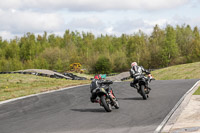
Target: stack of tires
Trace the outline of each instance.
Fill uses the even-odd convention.
[[[88,79],[84,77],[80,77],[71,73],[64,73],[63,75],[67,76],[72,78],[72,80],[86,80]]]

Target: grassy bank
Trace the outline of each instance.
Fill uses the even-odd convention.
[[[193,95],[200,95],[200,86],[195,92]]]
[[[200,62],[195,62],[197,63],[193,63],[178,65],[169,67],[154,71],[152,71],[152,75],[158,80],[166,80],[183,79],[200,79]],[[200,87],[199,87],[194,94],[195,95],[200,95]]]
[[[73,80],[59,79],[44,77],[37,76],[33,75],[15,74],[0,74],[0,101],[6,100],[19,97],[42,92],[59,89],[62,88],[76,85],[87,84],[91,82],[90,80]]]
[[[195,62],[197,63],[193,63],[178,65],[169,67],[154,71],[152,71],[152,75],[158,80],[166,80],[183,79],[200,79],[200,62]]]

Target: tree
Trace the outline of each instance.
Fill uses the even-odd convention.
[[[174,59],[179,55],[179,51],[178,46],[176,42],[176,32],[172,26],[168,25],[166,28],[166,33],[165,37],[164,44],[162,47],[162,65],[165,66],[169,66],[170,62]]]
[[[161,58],[162,52],[161,54],[162,46],[164,42],[165,37],[164,30],[160,29],[158,25],[155,25],[154,29],[150,37],[149,38],[149,43],[150,43],[148,48],[150,52],[150,61],[149,65],[151,65],[148,67],[153,68],[160,68],[161,66],[162,59]]]
[[[190,56],[192,62],[195,61],[199,61],[200,59],[200,36],[199,31],[197,27],[195,27],[193,31],[194,38],[191,45],[191,51],[192,49]]]
[[[34,59],[37,52],[37,50],[35,35],[30,33],[28,33],[23,37],[21,38],[19,46],[20,46],[20,59],[23,61],[32,60]]]
[[[187,26],[183,25],[181,27],[179,26],[176,27],[176,40],[178,41],[176,41],[178,45],[180,50],[180,55],[187,61],[182,61],[185,62],[191,62],[190,60],[190,56],[193,50],[192,48],[193,36],[193,32],[190,26],[188,24]]]
[[[129,69],[130,64],[127,63],[127,60],[125,52],[121,50],[120,50],[118,51],[117,51],[111,55],[111,59],[109,60],[112,60],[111,63],[113,67],[112,68],[113,71],[116,72],[121,72],[125,71]]]
[[[101,56],[101,58],[100,56],[98,60],[95,64],[95,73],[99,73],[108,74],[112,71],[111,70],[112,67],[110,62],[109,59],[103,56]]]
[[[134,61],[136,61],[138,64],[143,65],[146,67],[148,67],[149,62],[150,58],[148,47],[148,37],[141,31],[140,31],[133,36],[131,36],[127,43],[126,52],[127,50],[127,56],[129,64]]]
[[[39,35],[36,37],[31,33],[26,33],[23,37],[7,41],[3,41],[0,36],[0,70],[5,71],[9,71],[24,68],[31,68],[57,69],[64,71],[69,68],[69,64],[77,62],[82,64],[86,68],[88,72],[93,73],[97,72],[108,73],[112,71],[119,72],[128,70],[131,62],[136,61],[140,65],[142,65],[146,68],[158,68],[183,63],[198,61],[200,60],[200,39],[199,30],[196,26],[193,31],[189,25],[176,26],[176,29],[168,24],[165,29],[162,29],[156,24],[150,36],[145,34],[140,30],[136,33],[129,35],[123,34],[119,37],[112,35],[103,35],[96,37],[91,33],[72,31],[66,30],[62,37],[52,34],[48,35],[45,31],[43,35]]]
[[[5,58],[8,59],[12,58],[13,59],[14,58],[19,59],[19,54],[20,50],[18,44],[17,46],[17,41],[15,40],[11,40],[11,41],[7,46],[5,49]]]
[[[54,48],[48,48],[43,51],[40,56],[40,58],[44,59],[47,63],[46,63],[43,65],[50,67],[48,68],[52,70],[55,69],[57,67],[59,66],[56,66],[58,61],[58,60],[62,60],[64,62],[69,59],[67,58],[66,54],[66,51],[63,49],[61,49],[57,47]]]

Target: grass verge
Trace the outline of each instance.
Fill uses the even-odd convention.
[[[194,93],[193,95],[200,95],[200,86]]]
[[[59,79],[44,77],[37,76],[33,75],[15,74],[0,74],[0,101],[2,101],[27,95],[34,94],[47,91],[54,90],[66,87],[72,86],[86,84],[88,84],[92,81],[88,80],[73,80]]]
[[[179,65],[169,67],[154,71],[152,71],[152,75],[157,79],[155,80],[166,80],[183,79],[200,79],[200,62],[194,62],[196,63],[192,63]]]

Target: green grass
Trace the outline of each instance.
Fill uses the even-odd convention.
[[[195,92],[193,95],[200,95],[200,86]]]
[[[156,78],[154,79],[161,80],[166,80],[183,79],[200,79],[200,62],[195,62],[197,63],[193,63],[178,65],[169,67],[154,71],[152,71],[152,75]]]
[[[152,71],[152,75],[154,76],[156,80],[167,80],[184,79],[200,79],[200,62],[195,62],[197,63],[193,63],[178,65],[169,67],[154,71]],[[199,87],[193,95],[200,95],[200,87]]]
[[[58,79],[46,77],[42,77],[33,75],[15,74],[0,74],[0,101],[2,101],[27,95],[34,94],[47,91],[54,90],[66,87],[77,85],[86,84],[88,84],[92,81],[88,80],[74,80]]]

